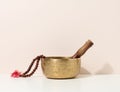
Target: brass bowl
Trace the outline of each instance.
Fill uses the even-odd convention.
[[[59,79],[69,78],[73,78],[77,76],[80,72],[80,66],[81,62],[80,58],[63,57],[47,57],[40,59],[42,60],[41,64],[44,75],[48,78]]]

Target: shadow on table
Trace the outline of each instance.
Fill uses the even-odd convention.
[[[102,75],[112,74],[114,72],[112,66],[108,63],[104,64],[101,68],[102,69],[99,69],[96,73],[95,71],[94,75]],[[93,76],[93,74],[88,71],[88,70],[83,67],[81,67],[80,73],[77,77],[77,78],[81,78],[90,77],[92,74]]]
[[[112,74],[113,73],[113,69],[111,65],[108,63],[107,63],[103,65],[101,69],[96,72],[95,74]]]
[[[102,69],[100,69],[94,73],[95,75],[98,74],[112,74],[114,72],[112,66],[108,63],[104,64],[101,68]],[[91,73],[86,69],[83,67],[81,67],[80,74],[85,75],[92,75],[92,73]]]
[[[91,74],[88,70],[83,67],[81,67],[80,72],[80,74],[84,74],[89,75]]]

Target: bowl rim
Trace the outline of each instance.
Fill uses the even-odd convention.
[[[73,58],[69,56],[48,56],[44,58],[47,59],[71,59],[73,60],[76,59],[74,60],[79,59],[81,58]]]

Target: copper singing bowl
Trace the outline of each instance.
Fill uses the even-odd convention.
[[[69,57],[46,57],[41,59],[42,61],[42,63],[41,64],[44,75],[48,78],[57,78],[55,79],[60,78],[73,78],[77,76],[80,72],[80,66],[81,62],[80,57],[84,55],[84,54],[93,44],[94,43],[90,40],[88,40],[73,56]]]
[[[80,72],[80,66],[81,62],[80,58],[65,57],[44,57],[46,58],[42,58],[42,60],[41,64],[44,75],[48,78],[55,78],[53,79],[57,78],[55,79],[69,78],[73,78],[77,76]]]

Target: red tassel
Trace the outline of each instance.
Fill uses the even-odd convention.
[[[11,77],[15,78],[19,78],[21,74],[22,73],[16,70],[11,74]]]

